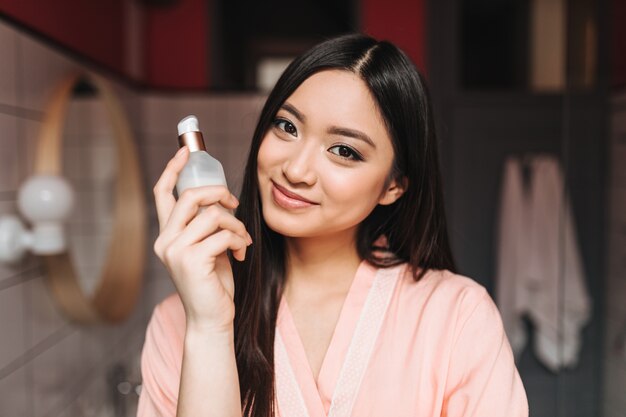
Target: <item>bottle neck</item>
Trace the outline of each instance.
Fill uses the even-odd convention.
[[[182,134],[178,137],[179,145],[180,147],[187,146],[190,152],[200,151],[198,150],[206,151],[206,148],[203,139],[202,133],[198,131],[190,131]]]

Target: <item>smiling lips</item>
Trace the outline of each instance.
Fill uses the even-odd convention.
[[[276,203],[282,207],[287,208],[296,208],[309,207],[317,204],[295,193],[289,191],[283,187],[273,182],[272,183],[273,185],[272,190],[272,194],[274,199]]]

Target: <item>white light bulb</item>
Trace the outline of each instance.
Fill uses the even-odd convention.
[[[74,193],[70,185],[63,177],[55,175],[37,175],[29,178],[20,188],[18,194],[18,206],[21,212],[32,224],[32,231],[27,243],[35,254],[42,255],[56,254],[64,251],[67,246],[66,237],[64,231],[64,223],[71,213],[74,202]]]
[[[64,221],[70,215],[74,200],[74,193],[70,185],[63,177],[55,175],[35,175],[27,179],[21,186],[18,193],[18,206],[22,214],[32,223],[53,221],[58,222]]]

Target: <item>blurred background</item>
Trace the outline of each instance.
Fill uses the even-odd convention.
[[[336,35],[358,30],[401,46],[428,79],[436,112],[450,234],[459,271],[484,285],[500,307],[527,393],[532,417],[626,417],[626,31],[626,2],[615,0],[325,0],[312,1],[140,0],[78,1],[0,0],[0,215],[19,214],[17,203],[20,184],[31,175],[49,97],[57,84],[72,70],[88,71],[103,76],[113,88],[131,127],[147,204],[148,234],[145,247],[146,259],[141,290],[132,314],[114,323],[80,324],[63,313],[50,287],[42,258],[31,254],[14,264],[0,264],[0,417],[134,416],[140,384],[139,357],[147,323],[154,306],[175,289],[151,248],[158,231],[151,188],[177,147],[176,123],[189,113],[198,115],[209,153],[222,162],[231,188],[238,194],[251,134],[268,90],[291,59],[317,42]],[[83,293],[90,295],[97,286],[110,240],[117,173],[112,129],[100,94],[87,84],[76,85],[67,110],[63,135],[64,172],[78,194],[69,227],[69,246]]]

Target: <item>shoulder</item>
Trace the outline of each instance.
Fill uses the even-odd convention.
[[[412,271],[408,264],[404,264],[398,284],[401,293],[407,297],[426,297],[434,301],[450,304],[475,305],[483,301],[489,295],[485,287],[473,279],[463,275],[446,270],[438,270],[430,269],[418,280],[416,280]]]
[[[391,318],[399,329],[420,339],[418,343],[428,343],[427,340],[437,340],[436,349],[443,349],[449,355],[453,355],[452,348],[457,347],[456,355],[463,355],[463,350],[472,343],[467,342],[480,339],[480,343],[499,345],[505,339],[501,316],[495,303],[484,286],[469,277],[446,270],[428,270],[420,280],[416,281],[408,266],[403,269],[398,281],[391,307]]]
[[[447,270],[428,270],[419,281],[415,279],[409,267],[405,267],[399,270],[395,288],[386,313],[386,340],[392,341],[394,349],[407,349],[418,357],[432,359],[428,366],[434,369],[447,369],[453,361],[460,369],[465,369],[461,364],[473,351],[487,352],[494,346],[504,346],[505,338],[501,318],[496,306],[484,286],[469,277]],[[475,361],[481,360],[471,357]]]

